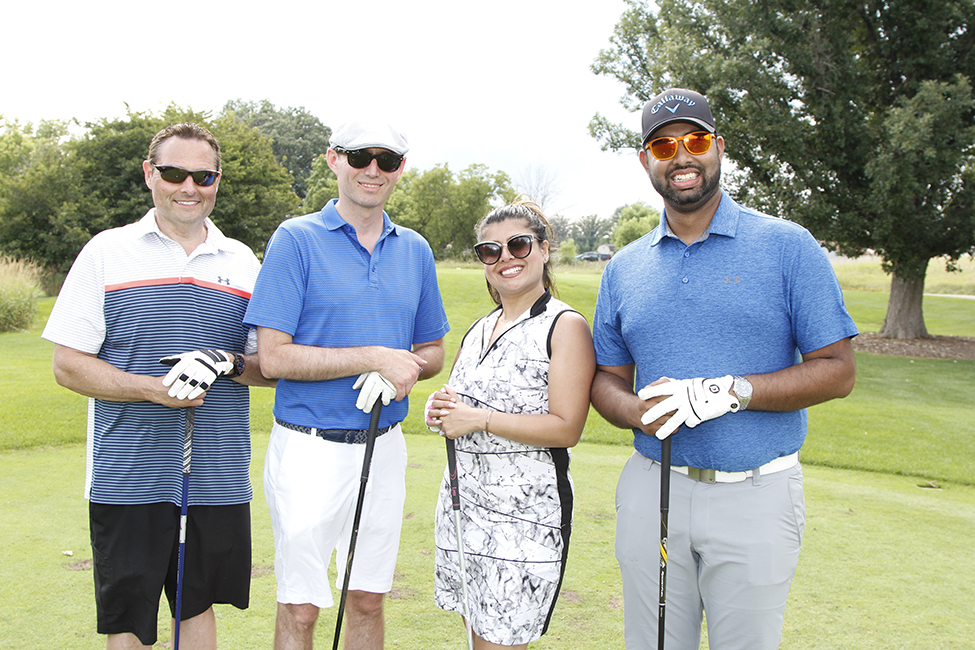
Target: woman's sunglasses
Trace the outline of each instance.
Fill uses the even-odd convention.
[[[368,167],[374,158],[380,170],[387,172],[394,172],[399,168],[403,160],[403,156],[386,152],[378,154],[374,154],[364,149],[354,150],[348,150],[338,147],[334,147],[335,152],[346,154],[349,165],[354,168],[361,169]]]
[[[715,134],[704,132],[694,132],[681,137],[668,136],[656,138],[648,142],[644,147],[658,160],[665,161],[675,158],[680,142],[683,142],[687,151],[694,155],[701,155],[709,151],[713,138]]]
[[[533,242],[536,236],[531,234],[524,234],[512,237],[507,240],[506,244],[501,244],[497,242],[491,241],[480,242],[473,247],[476,254],[482,263],[486,265],[492,265],[496,263],[500,260],[503,248],[506,248],[512,256],[518,259],[526,258],[531,253]]]
[[[209,170],[198,170],[192,171],[174,166],[162,166],[152,165],[160,173],[160,177],[165,181],[170,183],[179,184],[183,183],[187,176],[191,176],[196,185],[204,187],[208,187],[212,185],[220,175],[220,172]]]

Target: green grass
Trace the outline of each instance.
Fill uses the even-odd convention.
[[[825,649],[966,648],[975,636],[975,620],[971,616],[975,580],[970,545],[975,536],[975,487],[948,485],[941,489],[922,489],[908,478],[806,466],[807,525],[803,550],[786,614],[783,650]],[[86,507],[81,497],[85,451],[79,444],[52,448],[0,453],[0,514],[4,523],[0,531],[4,560],[0,565],[0,649],[23,649],[45,647],[78,650],[104,647],[104,639],[95,633]],[[576,489],[574,529],[563,592],[549,634],[531,647],[541,650],[567,648],[621,648],[622,613],[619,576],[612,550],[615,521],[613,498],[617,476],[630,451],[627,447],[583,443],[574,450],[572,468]],[[409,434],[408,498],[394,589],[386,606],[388,648],[462,648],[462,629],[456,617],[435,608],[432,595],[433,511],[444,463],[443,442],[438,436]],[[273,542],[260,479],[268,433],[254,434],[253,560],[255,567],[249,610],[217,607],[220,648],[270,648],[273,631],[274,609]],[[323,611],[316,637],[317,648],[330,647],[335,609]],[[163,615],[159,622],[160,644],[168,640],[168,622]]]
[[[833,265],[844,289],[860,291],[889,291],[890,277],[882,272],[880,258],[876,256],[864,256],[856,259],[834,258]],[[975,295],[975,260],[969,255],[961,257],[957,264],[960,272],[947,272],[945,260],[941,258],[932,259],[929,263],[925,281],[925,292],[933,294],[952,294]]]
[[[806,477],[807,525],[804,546],[786,615],[783,649],[968,648],[975,633],[971,604],[975,599],[971,542],[975,537],[975,481],[971,474],[975,445],[970,389],[975,383],[975,362],[857,354],[858,382],[852,396],[810,409],[810,433],[802,452]],[[38,337],[54,300],[44,299],[38,324],[29,332],[0,334],[0,381],[6,402],[0,417],[0,529],[0,649],[58,647],[68,650],[104,647],[104,638],[95,633],[86,504],[82,498],[86,399],[56,386],[50,369],[52,345]],[[614,492],[619,470],[631,452],[629,433],[610,427],[593,412],[580,445],[573,452],[572,470],[576,488],[574,531],[564,588],[549,634],[531,648],[621,648],[622,607],[619,575],[612,548],[615,523]],[[442,438],[425,431],[416,407],[404,423],[409,451],[408,494],[394,590],[387,604],[387,648],[462,648],[462,629],[456,617],[437,610],[432,597],[433,510],[444,461]],[[249,610],[218,607],[220,648],[270,648],[274,616],[273,542],[260,482],[273,402],[272,389],[252,389],[254,576]],[[491,307],[480,269],[443,265],[439,276],[453,330],[447,338],[448,366],[468,325]],[[975,301],[926,297],[927,325],[934,334],[974,336]],[[591,320],[599,274],[575,270],[557,275],[562,297]],[[846,291],[848,307],[862,330],[886,309],[885,278],[876,270],[871,290]],[[316,639],[317,648],[330,646],[335,609],[323,613]],[[445,380],[445,373],[415,389],[421,399]],[[160,616],[160,642],[168,641],[168,620]]]

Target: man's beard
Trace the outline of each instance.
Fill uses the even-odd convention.
[[[700,173],[703,183],[694,191],[686,191],[677,190],[670,186],[668,179],[670,174],[662,180],[652,175],[650,179],[654,188],[666,202],[672,205],[682,207],[705,203],[718,189],[720,178],[720,166],[716,167],[714,174],[709,176],[703,168],[695,166],[689,166],[682,169],[693,169]]]

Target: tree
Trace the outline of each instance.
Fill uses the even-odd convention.
[[[475,242],[474,225],[488,213],[496,203],[513,201],[516,195],[505,172],[491,173],[486,166],[479,164],[471,165],[456,177],[444,163],[408,179],[408,193],[410,205],[404,207],[405,218],[402,223],[417,230],[427,239],[436,256],[455,255],[472,247]]]
[[[216,206],[211,218],[226,235],[239,240],[261,253],[271,235],[282,220],[294,214],[301,201],[293,191],[293,176],[275,159],[269,138],[261,134],[256,128],[245,125],[229,115],[223,115],[212,124],[212,132],[221,144],[222,158],[222,174]]]
[[[607,242],[613,227],[612,222],[608,219],[602,219],[594,214],[582,217],[573,224],[572,231],[572,237],[578,249],[584,251],[593,251],[601,244]]]
[[[315,158],[309,175],[306,182],[306,192],[302,206],[303,211],[307,213],[321,210],[328,201],[339,196],[337,178],[328,165],[326,154],[323,153]]]
[[[529,165],[515,181],[515,189],[531,198],[544,212],[551,207],[552,201],[561,194],[561,187],[556,174],[550,169],[542,165]]]
[[[0,251],[19,259],[31,259],[39,264],[66,270],[77,252],[87,239],[87,232],[59,227],[61,205],[77,200],[79,194],[77,185],[78,177],[77,169],[64,145],[68,138],[68,124],[61,121],[40,122],[36,129],[30,124],[6,123],[0,138]]]
[[[223,175],[213,219],[227,235],[236,238],[261,251],[276,225],[297,207],[298,199],[291,190],[292,177],[274,158],[269,138],[227,115],[210,124],[206,115],[171,106],[160,116],[130,111],[124,118],[108,119],[86,124],[84,133],[71,139],[65,123],[42,123],[35,134],[29,126],[7,125],[0,142],[0,250],[21,257],[28,257],[55,270],[65,273],[85,243],[100,231],[134,222],[153,206],[151,194],[145,184],[142,167],[152,136],[167,124],[195,120],[210,129],[221,143]]]
[[[612,243],[617,250],[648,233],[659,225],[661,216],[658,210],[641,202],[637,202],[619,208],[615,211],[613,219],[616,223],[611,236]]]
[[[232,115],[235,119],[255,128],[262,134],[270,138],[274,157],[294,176],[293,191],[301,198],[306,198],[309,178],[313,171],[314,161],[327,150],[331,129],[302,107],[277,108],[268,100],[246,102],[239,99],[226,102],[221,115]]]
[[[557,249],[558,255],[559,264],[572,264],[576,262],[575,258],[577,254],[577,249],[574,241],[570,238],[563,241],[559,244]]]
[[[736,169],[728,189],[743,203],[802,223],[831,249],[854,257],[869,249],[877,251],[892,279],[888,313],[880,335],[909,339],[925,335],[921,298],[928,261],[944,256],[950,269],[961,255],[975,251],[975,172],[975,114],[970,76],[975,68],[975,36],[970,28],[975,11],[972,0],[842,0],[762,0],[660,0],[656,13],[643,0],[626,0],[629,6],[616,26],[609,48],[602,51],[591,69],[616,78],[628,88],[622,104],[635,111],[656,93],[672,85],[692,88],[706,94]],[[639,145],[639,135],[596,114],[589,130],[609,150]]]
[[[558,245],[571,237],[572,222],[564,215],[557,214],[547,219],[552,229],[553,245]]]

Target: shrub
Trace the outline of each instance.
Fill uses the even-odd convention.
[[[29,329],[33,324],[38,312],[37,298],[41,295],[40,280],[40,269],[32,263],[0,255],[0,332]]]
[[[574,264],[576,261],[577,248],[573,239],[567,239],[560,244],[558,251],[558,260],[559,264]]]

